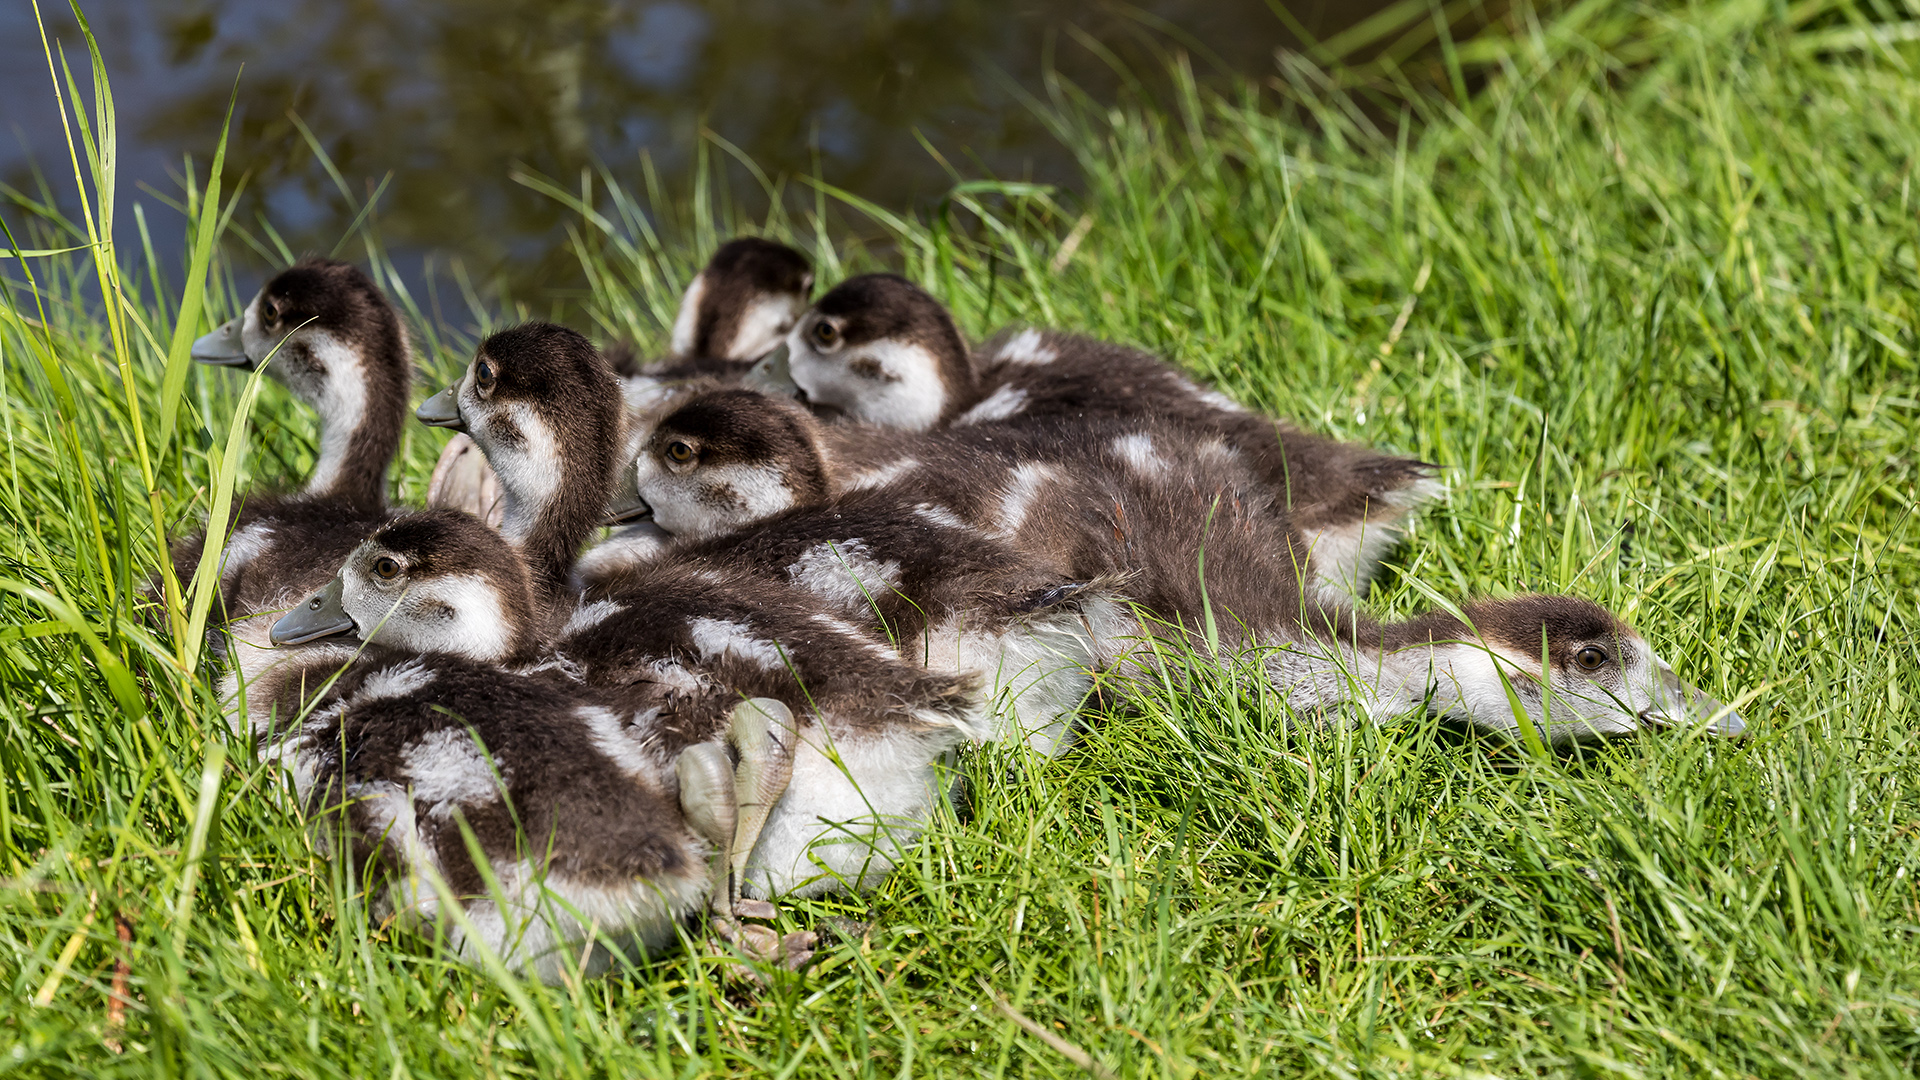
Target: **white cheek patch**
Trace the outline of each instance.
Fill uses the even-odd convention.
[[[319,456],[306,488],[308,493],[323,493],[332,489],[346,463],[353,436],[365,419],[368,407],[368,382],[364,359],[359,352],[325,331],[309,330],[299,334],[314,359],[325,369],[312,404],[321,417],[321,441]]]
[[[738,622],[701,617],[690,620],[688,624],[689,634],[694,647],[704,660],[728,657],[752,663],[767,671],[784,670],[786,663],[777,645],[772,641],[754,636],[747,625]]]
[[[788,336],[790,375],[811,401],[839,408],[852,419],[881,426],[918,431],[932,427],[944,412],[949,396],[934,355],[921,345],[885,340],[849,347],[829,359],[821,356],[805,343],[797,331]],[[858,376],[849,369],[849,364],[862,359],[874,361],[891,377],[891,381]]]
[[[688,476],[677,476],[658,468],[639,482],[639,493],[653,510],[653,520],[660,528],[678,538],[704,539],[729,533],[772,516],[795,505],[795,499],[783,476],[771,468],[743,465],[703,467]]]
[[[1012,336],[999,350],[996,359],[1005,363],[1028,365],[1039,365],[1051,363],[1058,358],[1058,351],[1047,345],[1040,331],[1033,329],[1026,329]]]
[[[1670,705],[1678,708],[1674,720],[1684,719],[1685,702],[1669,702],[1662,673],[1666,666],[1643,639],[1623,637],[1618,644],[1630,651],[1631,663],[1624,668],[1606,667],[1597,679],[1573,672],[1555,680],[1554,694],[1549,704],[1557,735],[1563,724],[1571,724],[1574,729],[1566,733],[1569,738],[1582,733],[1603,736],[1631,733],[1642,728],[1641,714],[1649,710],[1665,712]]]
[[[1538,680],[1539,664],[1531,658],[1475,641],[1434,645],[1431,651],[1431,666],[1427,686],[1433,694],[1435,711],[1467,722],[1482,730],[1511,735],[1520,729],[1507,693],[1508,685],[1520,696],[1525,673],[1531,670],[1533,682]],[[1537,723],[1540,718],[1533,708],[1528,708],[1530,719]]]
[[[405,747],[401,753],[401,760],[409,779],[414,799],[428,804],[427,816],[445,821],[456,809],[477,807],[500,800],[506,766],[501,765],[499,773],[470,733],[463,728],[447,728],[431,732]]]
[[[407,697],[431,685],[437,678],[437,674],[426,667],[422,660],[415,659],[377,672],[367,678],[353,697],[354,703],[359,703]]]
[[[501,481],[506,503],[502,532],[511,543],[523,543],[530,534],[540,514],[555,499],[562,481],[563,461],[558,440],[553,431],[527,402],[514,402],[506,406],[506,413],[521,434],[524,442],[511,448],[501,446],[497,439],[489,439],[483,446]]]
[[[747,524],[774,515],[795,505],[795,496],[783,473],[775,467],[731,464],[699,470],[701,475],[710,477],[712,482],[729,488],[740,502],[739,514]]]
[[[496,662],[508,656],[514,633],[498,593],[487,579],[476,575],[456,575],[413,584],[403,596],[386,594],[348,579],[342,604],[368,640],[420,652],[454,654],[483,662]]]
[[[1112,452],[1138,473],[1150,476],[1158,476],[1168,472],[1169,464],[1158,452],[1151,436],[1144,434],[1132,434],[1118,437],[1111,442]]]
[[[624,496],[637,494],[639,474],[645,465],[642,459],[649,458],[644,449],[654,429],[651,419],[638,416],[633,410],[629,409],[622,425],[624,432],[616,461],[620,463],[615,472],[613,488],[609,501],[618,501]]]
[[[777,347],[794,322],[801,306],[798,297],[782,295],[770,295],[757,298],[742,315],[732,341],[727,343],[722,354],[728,359],[741,360],[757,359]]]
[[[881,383],[862,379],[869,387],[857,408],[848,407],[849,414],[866,422],[908,430],[927,430],[938,421],[946,406],[950,392],[942,380],[937,360],[928,350],[918,345],[891,341],[876,341],[859,350],[865,358],[877,361],[896,381]]]
[[[916,459],[908,458],[856,474],[843,485],[843,490],[850,491],[868,490],[883,487],[919,468],[922,463]]]
[[[1509,650],[1475,643],[1435,647],[1436,697],[1453,699],[1446,711],[1483,729],[1517,736],[1519,723],[1505,689],[1511,685],[1537,730],[1553,745],[1564,746],[1583,738],[1631,733],[1639,729],[1638,717],[1617,704],[1598,685],[1582,679],[1583,687],[1552,673],[1551,693],[1543,696],[1539,686],[1542,670],[1540,659]]]
[[[1646,684],[1631,676],[1623,680],[1621,685],[1611,688],[1601,682],[1570,674],[1567,678],[1556,678],[1553,692],[1547,704],[1547,718],[1551,725],[1552,741],[1559,745],[1583,737],[1602,737],[1629,734],[1641,729],[1639,711],[1652,705]]]
[[[487,579],[476,575],[462,575],[437,579],[416,590],[421,598],[445,604],[454,610],[454,618],[444,623],[436,643],[440,647],[427,650],[457,653],[479,661],[497,661],[505,658],[510,651],[514,628],[509,622],[499,593]]]
[[[1023,525],[1036,499],[1056,475],[1055,470],[1043,464],[1029,463],[1017,466],[1010,471],[998,515],[998,534],[1007,538],[1015,536]]]
[[[694,278],[683,295],[671,334],[670,347],[674,354],[680,356],[690,355],[694,347],[700,311],[707,289],[704,270]]]
[[[1010,385],[1002,385],[989,396],[963,413],[954,420],[954,427],[1004,420],[1023,411],[1028,399],[1027,391]]]
[[[815,351],[797,327],[787,338],[789,350],[789,376],[806,395],[809,401],[851,411],[850,406],[859,389],[852,385],[852,376],[842,369],[838,361],[825,358]]]
[[[878,598],[885,596],[899,584],[900,564],[894,560],[881,561],[872,557],[868,544],[856,538],[842,542],[818,544],[805,550],[796,561],[787,567],[788,578],[797,586],[827,601],[839,610],[850,613],[869,611]]]
[[[666,470],[650,452],[637,452],[630,471],[634,481],[634,492],[645,499],[651,486],[675,479],[674,475]]]

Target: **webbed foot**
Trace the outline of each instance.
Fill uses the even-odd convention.
[[[778,910],[772,903],[755,899],[741,899],[734,904],[732,917],[716,916],[712,923],[716,933],[750,959],[798,971],[812,961],[819,940],[813,931],[796,931],[783,936],[766,924],[777,918]]]
[[[716,920],[730,915],[732,908],[732,845],[737,827],[737,803],[733,768],[724,750],[711,742],[688,747],[675,762],[681,809],[688,824],[695,832],[714,846],[708,871],[709,908]]]
[[[727,740],[739,756],[733,779],[739,811],[732,845],[733,895],[737,900],[747,865],[772,810],[785,792],[792,776],[794,748],[797,736],[795,721],[788,707],[773,698],[753,698],[734,707]]]
[[[772,810],[791,781],[796,730],[791,711],[776,699],[758,698],[743,702],[733,708],[726,738],[739,759],[735,765],[719,745],[707,742],[687,748],[675,762],[682,811],[691,829],[715,846],[709,870],[709,907],[712,932],[732,952],[753,961],[798,970],[812,960],[819,937],[808,930],[781,935],[768,924],[776,918],[779,910],[767,901],[740,897],[746,865]]]

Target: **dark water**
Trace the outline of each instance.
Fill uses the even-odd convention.
[[[84,6],[113,80],[120,118],[123,243],[137,243],[126,201],[144,200],[163,259],[178,261],[180,220],[155,195],[179,196],[183,154],[208,163],[234,79],[242,71],[227,182],[249,176],[238,222],[261,236],[268,221],[294,250],[331,250],[353,217],[296,126],[303,122],[362,196],[392,175],[379,203],[380,229],[409,277],[428,253],[459,256],[478,280],[498,279],[522,298],[564,294],[578,279],[564,245],[565,209],[508,178],[517,167],[577,185],[581,169],[602,162],[628,186],[642,187],[644,156],[670,193],[687,191],[704,128],[735,145],[772,177],[811,175],[890,207],[924,206],[952,184],[948,172],[918,141],[922,137],[963,174],[1072,184],[1072,164],[1022,98],[1046,95],[1046,74],[1056,72],[1100,99],[1164,90],[1168,57],[1185,50],[1202,81],[1272,74],[1274,49],[1299,44],[1263,0],[1143,0],[1137,5],[1071,0],[990,3],[965,0],[667,0],[591,3],[568,0],[96,0]],[[72,187],[30,0],[0,1],[0,178],[31,191],[30,161],[39,161],[58,192]],[[1295,19],[1323,37],[1382,6],[1379,0],[1286,0]],[[42,2],[50,30],[84,80],[85,48],[66,6]],[[729,163],[726,175],[746,206],[764,202],[746,169]]]

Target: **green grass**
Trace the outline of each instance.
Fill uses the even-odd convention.
[[[967,184],[920,221],[875,212],[867,242],[819,233],[806,206],[743,224],[707,181],[678,204],[619,169],[595,180],[577,241],[596,288],[580,305],[601,333],[659,342],[678,287],[720,235],[755,224],[813,249],[826,279],[884,263],[930,283],[975,334],[1016,318],[1061,325],[1162,349],[1246,400],[1324,432],[1421,455],[1446,466],[1452,497],[1423,520],[1371,607],[1404,615],[1438,594],[1574,590],[1626,613],[1686,676],[1746,712],[1756,737],[1739,748],[1676,735],[1547,764],[1419,722],[1290,732],[1248,671],[1203,675],[1188,689],[1137,687],[1077,752],[1057,762],[974,754],[972,816],[938,823],[909,865],[872,897],[797,905],[803,920],[843,912],[874,920],[871,935],[757,995],[726,991],[707,962],[680,955],[611,980],[549,990],[474,973],[372,924],[310,845],[278,776],[223,732],[201,671],[134,611],[164,528],[190,528],[222,485],[298,475],[311,459],[312,422],[269,386],[242,435],[251,456],[220,466],[241,389],[229,372],[194,371],[166,398],[169,347],[186,290],[118,230],[119,247],[7,263],[0,332],[5,567],[0,567],[0,979],[0,1072],[144,1075],[1066,1075],[1082,1071],[997,1002],[1125,1075],[1913,1076],[1920,1053],[1920,770],[1915,499],[1920,53],[1887,5],[1813,2],[1648,10],[1601,4],[1439,52],[1433,94],[1405,68],[1290,72],[1259,95],[1183,95],[1162,113],[1059,97],[1039,104],[1082,158],[1084,194]],[[451,283],[446,298],[406,298],[437,378],[485,324]],[[60,248],[90,240],[16,200],[4,214],[20,247]],[[395,494],[418,502],[437,437],[413,431]],[[251,287],[215,256],[204,324]],[[113,965],[131,966],[125,1029],[107,1030]],[[374,232],[359,250],[386,273]]]

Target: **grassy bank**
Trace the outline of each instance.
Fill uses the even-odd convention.
[[[1686,677],[1743,708],[1756,738],[1737,748],[1674,735],[1547,764],[1410,719],[1378,729],[1285,731],[1277,705],[1230,672],[1182,694],[1143,686],[1072,755],[1052,763],[987,752],[965,762],[978,794],[969,819],[940,822],[910,865],[873,897],[798,905],[802,919],[849,913],[874,924],[805,977],[730,996],[704,961],[679,956],[612,980],[549,990],[470,972],[369,922],[308,843],[278,776],[225,734],[196,658],[134,611],[163,531],[190,528],[227,489],[299,474],[311,457],[312,423],[270,386],[241,420],[242,384],[228,372],[187,370],[175,348],[258,283],[232,280],[214,244],[222,195],[202,191],[212,316],[196,314],[194,275],[150,265],[125,198],[115,246],[7,263],[0,307],[0,514],[0,715],[0,1072],[153,1075],[1080,1074],[1062,1039],[1117,1075],[1912,1076],[1920,1049],[1920,725],[1916,310],[1920,57],[1909,23],[1867,24],[1852,7],[1739,3],[1622,18],[1607,4],[1442,53],[1452,94],[1340,94],[1304,65],[1239,98],[1184,97],[1164,112],[1111,110],[1062,95],[1043,106],[1084,163],[1084,195],[962,184],[938,211],[908,222],[875,210],[867,243],[818,234],[804,212],[758,223],[815,251],[824,281],[886,261],[933,286],[975,334],[1012,319],[1058,324],[1165,350],[1243,400],[1325,431],[1444,464],[1452,496],[1424,519],[1371,606],[1404,614],[1441,595],[1551,588],[1586,594],[1626,614]],[[581,327],[658,343],[678,286],[734,222],[713,198],[671,207],[618,168],[593,182],[577,233],[594,286]],[[442,296],[406,296],[437,381],[484,326],[451,280]],[[19,247],[57,249],[89,241],[16,200],[4,214]],[[411,431],[396,497],[419,501],[438,434]],[[273,247],[259,229],[219,241]],[[364,232],[347,254],[380,260]]]

